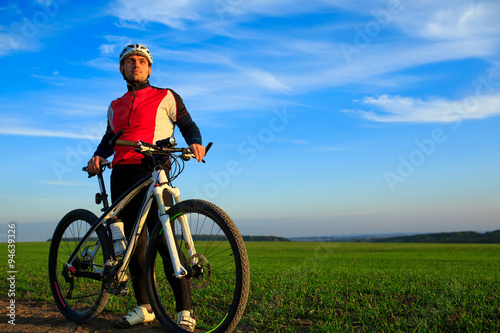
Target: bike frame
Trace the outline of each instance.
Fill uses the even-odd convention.
[[[165,170],[159,166],[155,166],[155,169],[150,176],[145,177],[134,185],[109,207],[107,207],[107,199],[104,203],[105,212],[101,216],[85,235],[65,264],[69,267],[68,268],[75,276],[79,275],[77,271],[72,264],[78,253],[91,234],[107,221],[116,217],[124,208],[143,188],[147,187],[147,191],[138,215],[123,258],[122,263],[116,274],[119,283],[127,280],[126,271],[132,255],[135,249],[137,241],[142,231],[153,200],[156,200],[158,207],[158,215],[163,227],[166,242],[169,252],[175,275],[178,279],[184,276],[189,272],[181,265],[175,241],[175,237],[170,222],[175,218],[179,219],[183,237],[190,257],[197,253],[194,244],[187,219],[184,215],[168,217],[167,211],[169,207],[165,207],[163,196],[164,191],[167,191],[173,198],[175,204],[181,201],[179,188],[169,186],[168,180]],[[102,195],[106,198],[104,183],[101,176],[99,179],[99,183]],[[92,260],[99,247],[99,241],[92,252]],[[102,274],[94,268],[94,269],[102,280]]]

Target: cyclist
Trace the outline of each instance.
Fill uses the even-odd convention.
[[[89,171],[94,174],[99,172],[100,164],[113,154],[111,181],[111,194],[113,202],[135,183],[152,172],[152,163],[141,154],[133,152],[133,147],[116,146],[109,146],[109,140],[120,130],[124,131],[120,139],[132,141],[141,141],[153,143],[161,139],[173,136],[174,127],[178,126],[186,142],[198,161],[201,161],[205,153],[199,129],[192,119],[179,95],[170,89],[163,89],[151,86],[148,80],[151,74],[153,59],[150,52],[144,45],[133,44],[125,47],[120,56],[120,71],[127,83],[128,92],[111,103],[108,109],[108,126],[100,144],[88,164]],[[152,321],[155,317],[148,300],[145,279],[145,257],[147,242],[147,233],[142,231],[129,266],[133,287],[138,305],[126,315],[114,322],[117,326],[123,328]],[[192,314],[190,286],[189,281],[183,278],[179,279],[172,276],[172,271],[165,271],[175,294],[179,326],[193,332],[196,322]],[[143,199],[143,195],[137,195],[118,216],[124,221],[125,236],[129,238]],[[157,207],[152,206],[146,222],[150,233],[157,221]],[[168,193],[164,197],[166,207],[172,205],[172,198]],[[166,270],[172,268],[170,263],[164,265]]]

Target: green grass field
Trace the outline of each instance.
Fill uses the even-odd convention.
[[[251,291],[245,315],[241,323],[257,332],[496,332],[500,331],[500,245],[442,244],[384,244],[362,243],[294,243],[248,242],[247,246],[251,269]],[[52,302],[47,275],[47,263],[49,243],[16,243],[16,297]],[[131,296],[113,298],[106,310],[126,313],[134,302]],[[0,244],[4,258],[0,263],[3,272],[8,272],[7,244]],[[3,278],[0,287],[8,291],[8,281]]]

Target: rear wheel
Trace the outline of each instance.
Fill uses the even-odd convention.
[[[188,272],[187,277],[183,277],[191,294],[191,309],[182,309],[176,308],[176,297],[166,276],[172,276],[170,258],[166,246],[162,227],[160,223],[156,226],[148,246],[146,257],[147,289],[151,304],[158,320],[165,329],[172,332],[185,332],[185,330],[177,325],[177,311],[182,310],[192,310],[196,323],[196,332],[231,332],[238,324],[243,314],[247,301],[249,291],[250,277],[248,258],[242,237],[235,225],[228,215],[215,205],[201,200],[187,200],[175,205],[168,210],[182,264]],[[186,217],[188,222],[197,253],[190,257],[179,226],[179,220],[181,216]],[[163,268],[167,264],[167,271]]]
[[[89,211],[82,209],[77,209],[66,214],[59,223],[52,237],[49,254],[49,275],[50,285],[54,300],[61,313],[69,319],[78,323],[82,323],[98,315],[104,308],[110,295],[104,292],[104,284],[101,277],[106,261],[111,258],[107,240],[107,234],[102,226],[96,229],[79,249],[77,255],[72,263],[73,271],[67,266],[67,261],[85,234],[97,220],[96,215]]]

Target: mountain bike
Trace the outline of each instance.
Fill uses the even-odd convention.
[[[176,317],[174,292],[167,279],[186,279],[190,286],[193,311],[196,321],[196,332],[231,332],[238,324],[244,312],[249,292],[250,277],[248,257],[243,240],[235,224],[223,210],[210,202],[194,199],[181,201],[180,190],[172,185],[172,181],[184,170],[184,163],[195,156],[188,148],[176,148],[175,140],[171,138],[159,141],[155,144],[118,140],[119,133],[112,140],[112,144],[134,147],[134,150],[153,160],[154,170],[151,175],[140,180],[109,206],[103,175],[104,169],[110,165],[104,162],[97,176],[100,189],[95,198],[96,204],[102,204],[103,214],[99,217],[86,209],[75,209],[63,217],[56,228],[51,241],[49,256],[49,277],[51,290],[57,307],[64,316],[77,323],[83,323],[95,317],[103,310],[111,295],[124,295],[128,293],[127,283],[130,279],[127,268],[140,233],[145,232],[144,225],[153,200],[157,201],[158,213],[158,222],[149,239],[146,256],[146,287],[152,308],[162,327],[171,332],[186,332],[176,324]],[[127,240],[116,237],[113,227],[118,215],[130,201],[144,189],[146,193],[132,232]],[[163,199],[164,190],[173,197],[174,206],[165,208]],[[165,276],[168,271],[173,272],[170,276]]]

